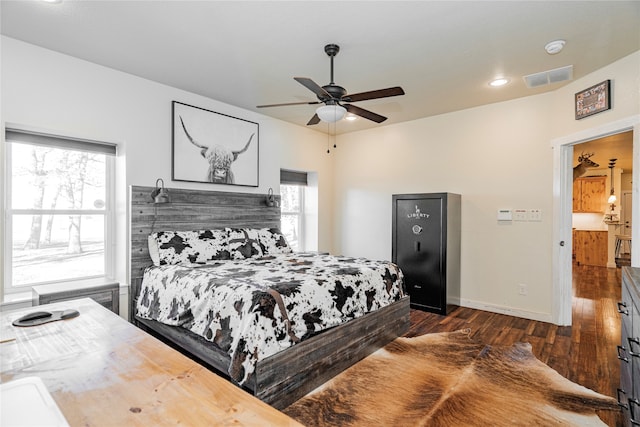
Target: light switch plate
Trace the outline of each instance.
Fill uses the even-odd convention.
[[[514,212],[514,220],[517,221],[527,221],[527,210],[525,209],[515,209]]]
[[[530,209],[528,212],[528,220],[531,221],[542,221],[542,213],[541,209]]]

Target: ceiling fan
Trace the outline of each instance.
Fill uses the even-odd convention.
[[[353,94],[348,94],[345,88],[335,84],[334,79],[333,64],[333,60],[339,51],[339,46],[335,44],[328,44],[324,48],[326,54],[330,57],[331,63],[331,82],[327,85],[321,87],[312,80],[304,77],[294,77],[295,80],[316,94],[318,101],[300,102],[260,105],[256,107],[259,108],[307,104],[305,105],[324,104],[317,109],[315,114],[306,125],[314,125],[322,121],[331,123],[342,119],[347,112],[378,123],[385,121],[388,118],[350,103],[355,102],[394,96],[404,95],[403,89],[399,86],[383,89]]]

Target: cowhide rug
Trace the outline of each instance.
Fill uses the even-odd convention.
[[[477,343],[469,338],[469,330],[450,333],[430,334],[412,338],[399,338],[356,364],[285,409],[285,413],[307,426],[543,426],[554,425],[605,426],[595,413],[596,409],[619,411],[616,399],[599,394],[568,380],[534,357],[529,343],[518,343],[511,347],[490,346]]]

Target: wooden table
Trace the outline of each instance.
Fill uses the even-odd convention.
[[[159,341],[93,301],[87,298],[2,313],[0,317],[0,382],[5,382],[31,376],[40,377],[71,426],[159,426],[164,425],[205,426],[300,426],[300,424]],[[39,310],[57,310],[71,308],[80,311],[79,317],[26,328],[15,328],[10,323],[28,312]]]

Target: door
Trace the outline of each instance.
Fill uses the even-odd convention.
[[[412,304],[440,310],[446,305],[445,281],[443,255],[443,198],[417,198],[415,199],[397,199],[395,208],[396,220],[395,253],[396,261],[405,275],[405,282]]]

